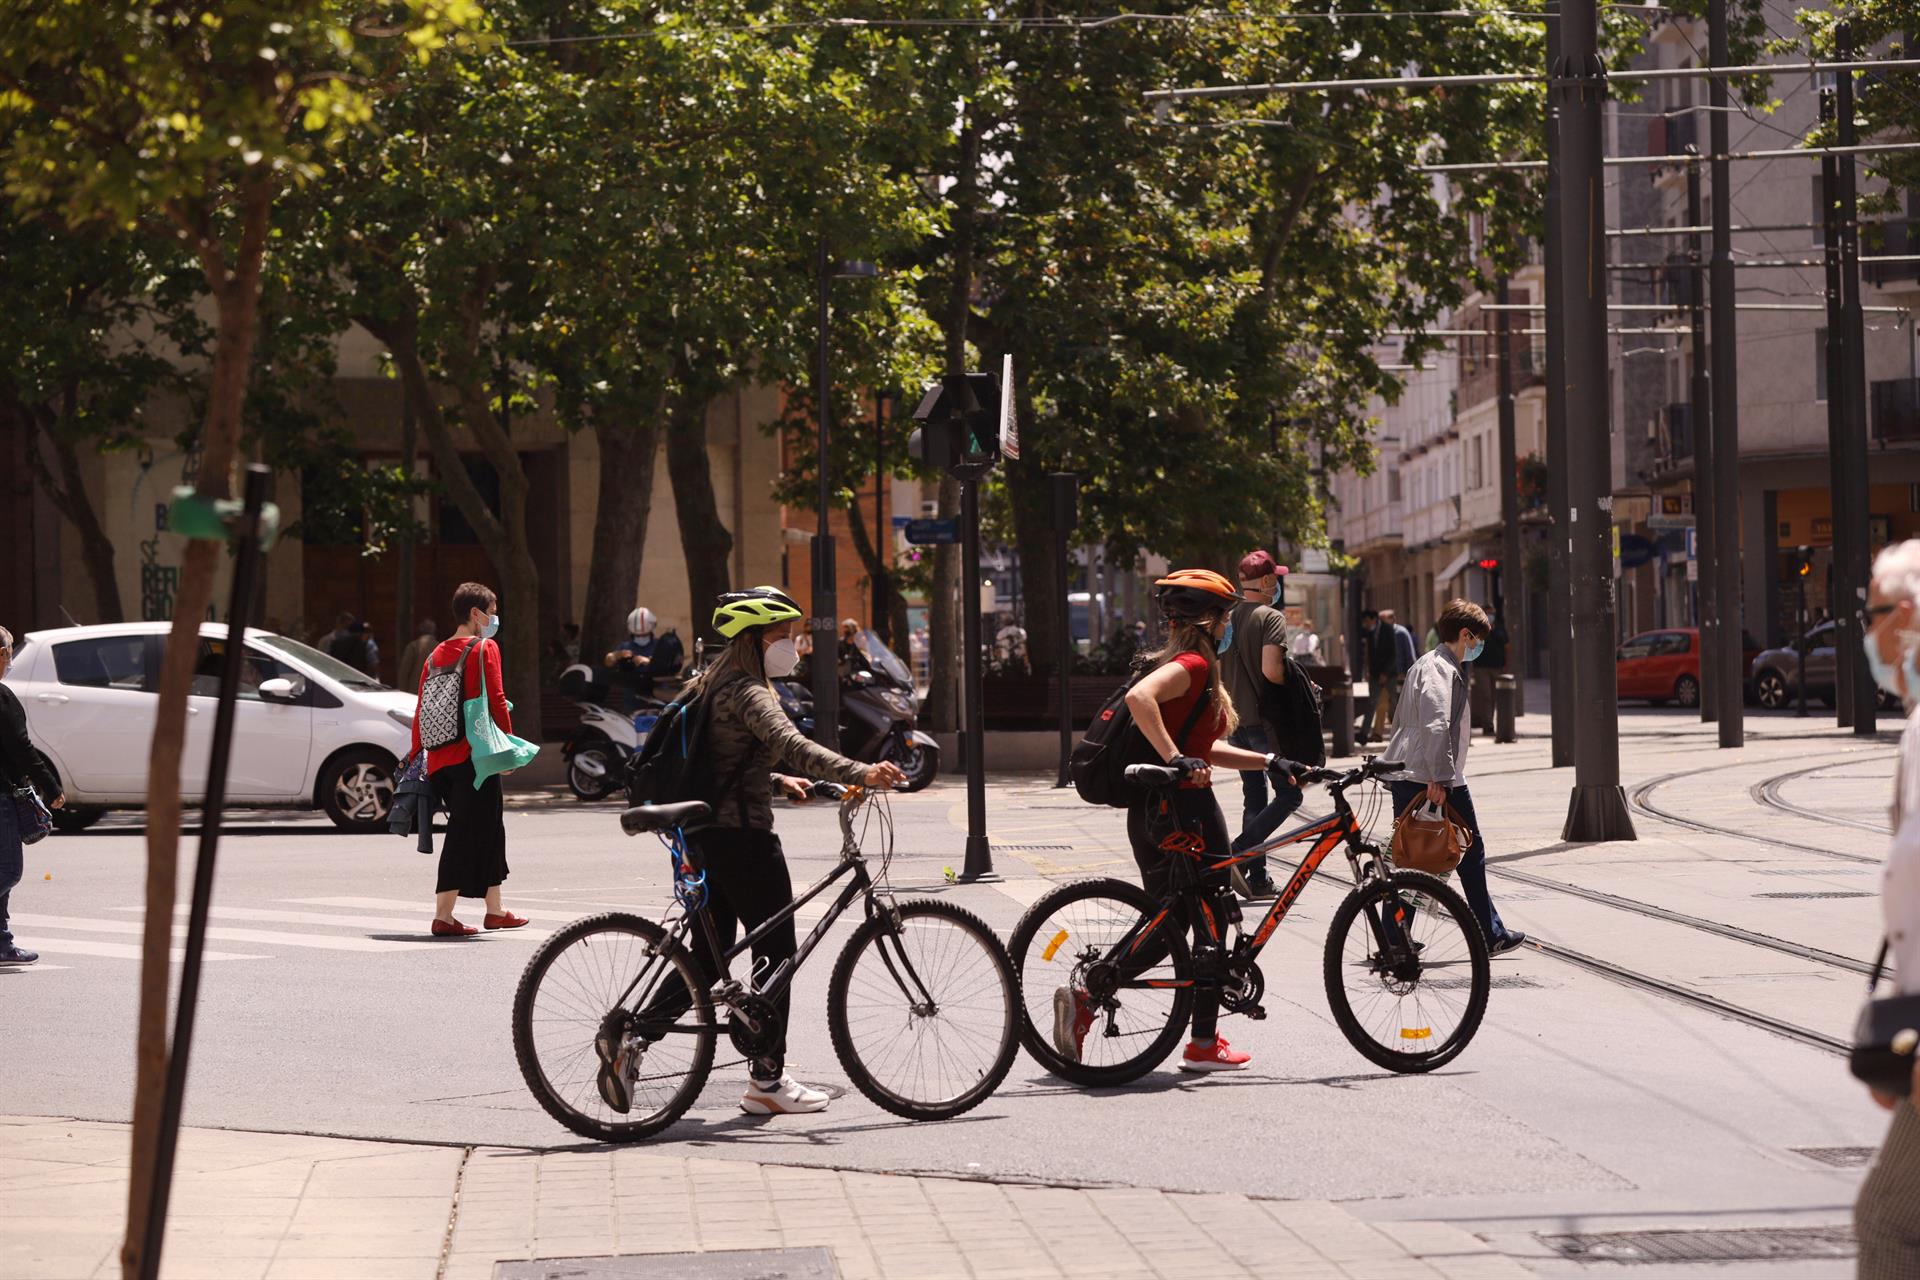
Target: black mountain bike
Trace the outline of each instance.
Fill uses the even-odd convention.
[[[866,913],[837,960],[828,985],[828,1021],[836,1054],[854,1086],[884,1110],[915,1120],[947,1119],[968,1111],[990,1095],[1009,1071],[1018,1043],[1018,990],[1012,964],[997,936],[979,917],[945,900],[895,900],[886,878],[892,854],[892,821],[883,793],[816,782],[812,794],[840,800],[841,861],[834,870],[729,949],[722,951],[707,909],[705,871],[697,866],[685,836],[710,816],[708,805],[696,802],[631,808],[620,819],[628,834],[654,832],[672,853],[678,909],[661,925],[625,912],[596,915],[573,922],[542,944],[527,964],[513,1004],[513,1040],[524,1080],[544,1110],[573,1132],[599,1140],[632,1141],[655,1135],[678,1120],[699,1096],[712,1068],[717,1038],[724,1033],[746,1059],[764,1055],[783,1031],[775,1002],[839,917],[858,899]],[[731,976],[731,961],[838,881],[839,894],[788,962],[746,984]],[[621,1071],[632,1103],[623,1114],[607,1104],[599,1087],[602,1069]],[[687,945],[696,927],[723,967],[718,981],[708,981]],[[877,875],[871,872],[861,844],[871,831],[883,843]],[[855,819],[864,809],[868,819],[856,835]]]
[[[1171,806],[1170,791],[1186,774],[1169,766],[1137,765],[1126,768],[1127,779],[1154,791],[1158,846],[1168,853],[1172,871],[1169,894],[1158,900],[1130,881],[1106,878],[1066,884],[1038,900],[1018,923],[1009,947],[1024,993],[1023,1043],[1051,1073],[1084,1086],[1113,1085],[1137,1079],[1166,1059],[1187,1031],[1196,989],[1216,991],[1222,1012],[1263,1018],[1264,977],[1257,961],[1262,949],[1325,858],[1343,846],[1356,884],[1332,917],[1324,955],[1325,986],[1336,1023],[1362,1056],[1395,1072],[1429,1072],[1459,1055],[1481,1024],[1490,985],[1488,949],[1478,924],[1460,895],[1435,875],[1393,868],[1386,852],[1367,838],[1344,792],[1401,766],[1368,759],[1358,770],[1308,770],[1301,782],[1327,782],[1336,812],[1237,856],[1204,864],[1216,872],[1288,845],[1306,844],[1308,852],[1253,932],[1236,934],[1230,904],[1201,885],[1203,838],[1182,825]]]

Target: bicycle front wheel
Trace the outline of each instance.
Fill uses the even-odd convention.
[[[513,1005],[513,1043],[524,1081],[544,1110],[573,1132],[601,1141],[632,1141],[651,1136],[671,1126],[696,1101],[711,1068],[717,1031],[706,983],[690,953],[656,924],[633,915],[613,913],[579,919],[557,932],[536,950],[522,976]],[[608,1089],[628,1106],[622,1111],[606,1101]]]
[[[1006,1076],[1018,1046],[1018,1000],[1014,973],[1000,940],[980,918],[948,902],[915,899],[873,914],[856,930],[835,965],[828,991],[828,1022],[836,1052],[853,1085],[878,1106],[911,1120],[949,1119],[970,1110],[988,1097]]]
[[[1022,1040],[1031,1055],[1052,1074],[1084,1086],[1113,1086],[1133,1081],[1163,1063],[1186,1032],[1194,999],[1191,987],[1156,987],[1150,983],[1191,981],[1193,970],[1185,934],[1168,919],[1161,922],[1133,957],[1118,955],[1116,948],[1136,927],[1164,913],[1163,905],[1135,884],[1104,877],[1067,884],[1044,895],[1021,917],[1009,945],[1023,998]]]
[[[1342,1032],[1364,1057],[1390,1070],[1405,1073],[1429,1072],[1455,1058],[1473,1038],[1483,1017],[1491,984],[1487,944],[1467,904],[1457,892],[1432,874],[1404,870],[1393,872],[1390,881],[1372,880],[1351,892],[1334,912],[1323,961],[1330,1007]]]

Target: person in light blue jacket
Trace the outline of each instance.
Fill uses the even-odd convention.
[[[1412,664],[1403,683],[1385,758],[1403,763],[1402,771],[1386,776],[1397,817],[1417,803],[1449,806],[1470,831],[1472,839],[1458,867],[1462,888],[1494,955],[1512,950],[1525,941],[1525,934],[1506,929],[1491,901],[1485,869],[1485,844],[1466,781],[1466,757],[1471,738],[1467,668],[1479,654],[1492,628],[1485,611],[1470,601],[1455,599],[1445,607],[1435,625],[1439,644]]]

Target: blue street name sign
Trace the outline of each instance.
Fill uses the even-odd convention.
[[[958,519],[916,519],[908,522],[905,527],[905,536],[908,543],[917,545],[955,544],[959,542]]]

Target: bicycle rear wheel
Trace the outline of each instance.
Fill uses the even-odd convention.
[[[1490,986],[1488,951],[1480,929],[1463,897],[1434,875],[1405,870],[1392,873],[1391,882],[1373,879],[1350,893],[1337,908],[1329,929],[1324,959],[1326,989],[1336,1022],[1354,1047],[1371,1061],[1398,1073],[1428,1072],[1455,1058],[1475,1035],[1485,1010]]]
[[[545,1111],[572,1132],[603,1141],[633,1141],[654,1135],[676,1122],[698,1097],[711,1068],[717,1031],[706,983],[691,954],[658,925],[634,915],[611,913],[575,920],[541,944],[529,961],[515,995],[512,1019],[514,1049],[525,1083]],[[619,1112],[602,1097],[600,1079],[603,1069],[620,1072],[631,1098],[627,1112]],[[595,1045],[603,1032],[618,1049],[610,1068]]]
[[[912,900],[870,916],[853,934],[835,965],[828,991],[828,1022],[837,1055],[854,1086],[881,1108],[911,1120],[952,1119],[976,1106],[995,1090],[1008,1072],[1017,1049],[1018,1001],[1014,971],[996,934],[976,916],[946,901]]]
[[[1161,913],[1164,905],[1130,882],[1105,878],[1070,883],[1037,900],[1016,926],[1008,948],[1021,985],[1023,1009],[1021,1038],[1029,1053],[1052,1074],[1084,1086],[1115,1086],[1139,1078],[1164,1061],[1186,1032],[1193,1004],[1192,989],[1115,984],[1190,980],[1193,968],[1184,932],[1170,921],[1162,922],[1143,951],[1162,951],[1153,964],[1122,975],[1113,956],[1117,946],[1136,925]],[[1062,1050],[1077,1047],[1077,1058]]]

